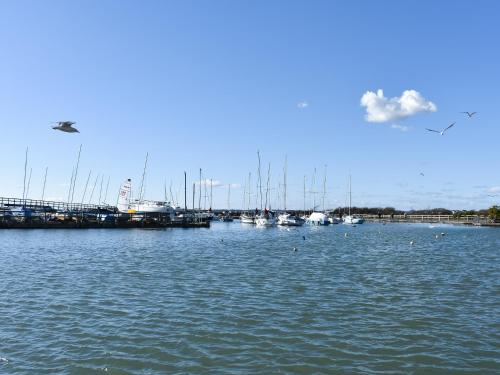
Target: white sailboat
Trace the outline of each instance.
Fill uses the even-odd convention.
[[[349,175],[349,208],[348,215],[344,217],[343,216],[343,220],[344,224],[348,224],[352,225],[359,224],[363,224],[364,222],[364,218],[353,215],[351,215],[352,198],[351,179],[351,175]]]
[[[278,216],[277,224],[281,226],[302,226],[305,221],[301,218],[299,216],[293,215],[287,212],[286,202],[287,194],[287,159],[285,156],[284,177],[284,194],[283,198],[284,202],[284,212]]]
[[[255,215],[251,214],[250,212],[251,192],[251,173],[249,173],[248,182],[248,201],[247,210],[241,214],[240,218],[240,222],[243,224],[255,224]],[[244,204],[245,206],[246,197],[244,194]]]
[[[257,215],[255,219],[255,223],[257,227],[271,227],[276,225],[276,218],[274,213],[270,211],[267,207],[269,189],[270,171],[270,163],[268,169],[268,175],[266,187],[266,198],[265,203],[264,210],[262,210],[262,186],[261,182],[260,163],[260,155],[258,151],[259,169],[258,167],[259,175],[259,183],[261,199],[261,212]]]
[[[153,213],[168,214],[172,220],[175,216],[175,211],[169,202],[163,201],[143,200],[144,188],[144,180],[147,166],[148,154],[146,156],[139,196],[137,199],[132,199],[131,179],[128,179],[122,183],[119,193],[117,205],[119,212],[132,214]]]
[[[313,191],[314,200],[313,201],[313,212],[308,216],[306,220],[306,224],[311,225],[329,225],[330,223],[327,215],[323,212],[315,211],[316,209],[316,201],[315,196],[316,192]],[[323,186],[323,210],[324,212],[324,206],[326,191],[326,169],[325,174]],[[314,171],[312,182],[312,188],[314,188],[315,182],[316,168]]]
[[[140,199],[131,199],[131,179],[128,179],[122,183],[119,193],[117,208],[118,208],[119,212],[126,213],[158,213],[169,214],[172,218],[175,214],[175,211],[169,202],[163,201],[157,201]]]

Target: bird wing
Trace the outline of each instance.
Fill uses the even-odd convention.
[[[470,115],[471,117],[478,112],[472,112]]]
[[[454,123],[450,124],[448,127],[443,130],[443,133],[455,125],[455,121]]]
[[[427,130],[431,132],[442,133],[439,131],[427,128],[424,128]]]

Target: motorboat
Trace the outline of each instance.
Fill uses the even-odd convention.
[[[306,224],[311,225],[329,225],[330,223],[328,216],[325,213],[321,212],[313,212],[307,217],[306,222]]]
[[[302,226],[305,222],[305,220],[298,216],[290,214],[291,213],[284,213],[279,215],[277,221],[277,225],[284,226]]]

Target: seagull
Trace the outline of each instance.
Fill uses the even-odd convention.
[[[422,176],[425,176],[423,172],[420,172],[421,177]]]
[[[412,241],[414,240],[410,241],[410,245],[414,245],[414,241]]]
[[[440,134],[443,135],[444,135],[445,132],[449,129],[455,125],[455,122],[454,122],[447,127],[441,131],[431,129],[427,128],[425,129],[431,132],[435,132]]]
[[[468,117],[471,118],[473,117],[471,116],[473,116],[478,112],[471,112],[465,111],[460,113],[467,114]]]
[[[79,133],[79,131],[75,128],[72,126],[76,123],[75,122],[69,121],[61,121],[57,122],[54,122],[59,125],[55,126],[53,126],[52,129],[57,130],[58,130],[69,133]]]

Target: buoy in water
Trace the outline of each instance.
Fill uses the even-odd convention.
[[[414,241],[412,241],[414,240],[410,241],[410,245],[414,245]]]
[[[293,247],[293,251],[296,252],[298,250],[297,247]]]
[[[350,235],[346,232],[344,236],[347,237]]]

